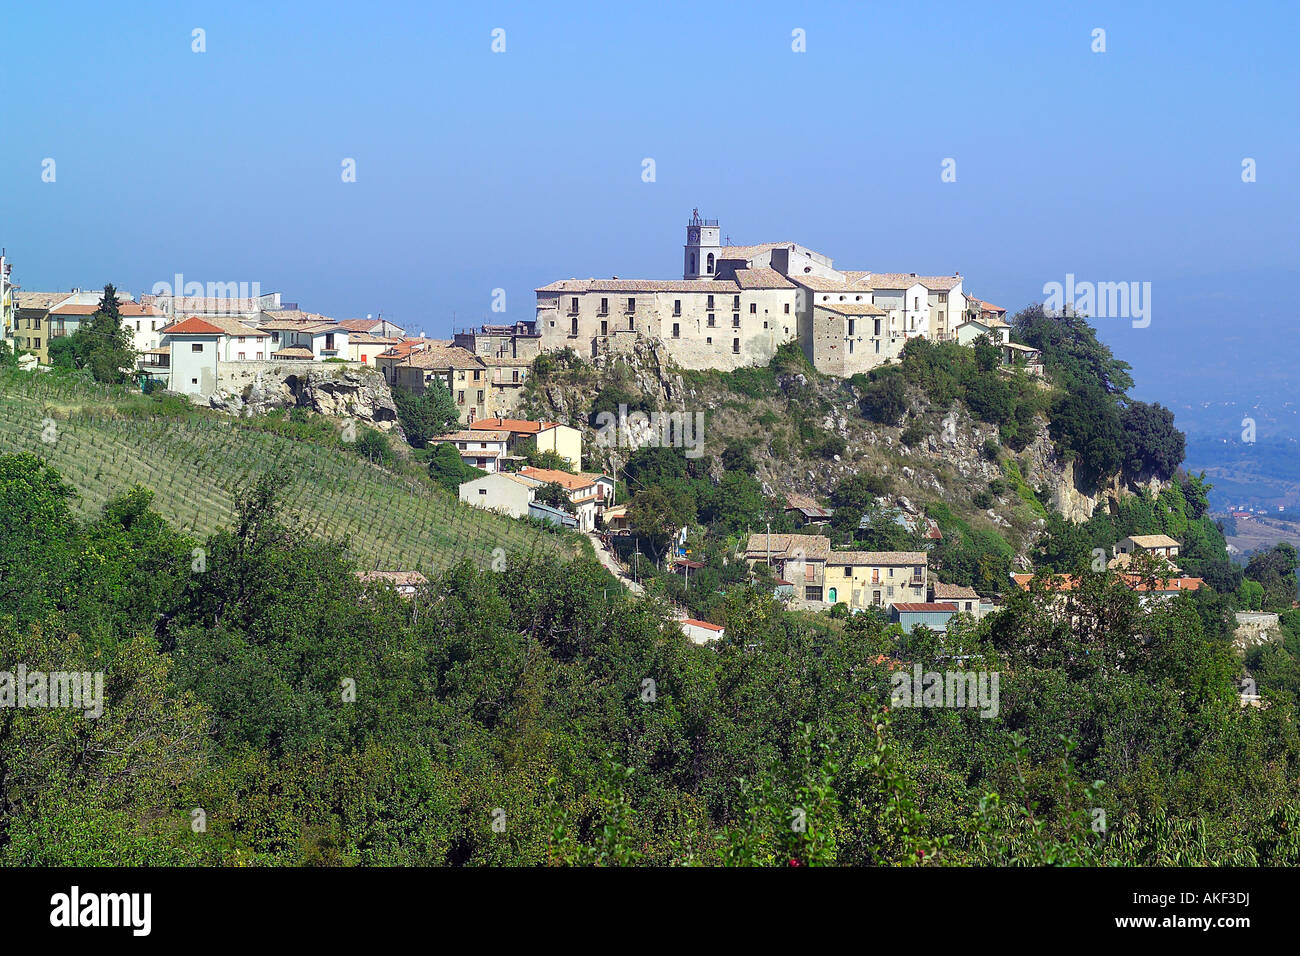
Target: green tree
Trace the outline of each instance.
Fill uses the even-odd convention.
[[[629,523],[636,533],[647,540],[652,554],[659,555],[664,553],[680,529],[686,525],[690,518],[683,496],[658,487],[651,487],[635,493],[628,509]]]
[[[896,373],[886,373],[878,376],[866,386],[859,401],[860,410],[867,419],[880,424],[892,426],[897,426],[908,407],[905,388],[902,376]]]
[[[399,420],[410,444],[417,448],[425,448],[432,438],[445,434],[455,427],[459,420],[459,413],[451,394],[440,380],[434,379],[427,384],[424,391],[417,394],[396,383],[392,387],[392,392]]]
[[[1123,451],[1123,471],[1137,480],[1152,475],[1163,481],[1169,480],[1183,460],[1185,452],[1185,435],[1174,426],[1174,413],[1158,403],[1152,404],[1133,400],[1121,411],[1121,424],[1124,432]]]
[[[105,285],[97,310],[70,337],[72,358],[76,368],[88,368],[97,382],[120,384],[127,382],[134,373],[136,358],[133,335],[123,324],[120,312],[120,303],[112,283]],[[67,360],[67,354],[61,350],[58,354],[61,362]]]
[[[1270,608],[1290,608],[1291,604],[1297,597],[1297,578],[1296,571],[1298,562],[1297,549],[1288,542],[1280,542],[1271,549],[1254,554],[1250,559],[1245,570],[1246,577],[1259,583],[1264,588],[1264,606]]]
[[[431,478],[452,493],[457,493],[460,484],[488,474],[486,472],[468,464],[464,461],[455,445],[449,442],[443,442],[435,446],[428,462],[428,471]]]
[[[557,482],[548,482],[535,489],[534,500],[542,504],[548,505],[570,513],[575,513],[575,507],[566,488]]]

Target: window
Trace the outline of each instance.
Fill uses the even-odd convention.
[[[197,385],[198,383],[198,379],[196,378],[192,378],[191,380],[191,384],[193,385]]]
[[[676,299],[678,300],[674,300],[673,313],[674,316],[681,316],[681,299]]]
[[[673,323],[672,330],[672,337],[675,339],[680,337],[680,323]]]
[[[485,395],[485,391],[481,389],[477,391],[477,403],[481,405],[484,401]]]
[[[689,273],[694,273],[697,271],[696,262],[696,255],[691,252],[690,257]]]
[[[733,354],[739,354],[740,350],[740,338],[733,338]]]
[[[465,393],[463,390],[457,392],[457,403],[461,405],[465,405]]]
[[[192,353],[201,353],[203,350],[203,345],[200,343],[191,343],[191,349]]]
[[[822,599],[822,587],[818,586],[807,586],[805,589],[805,594],[806,600],[820,602]]]
[[[848,348],[848,353],[853,355],[854,351],[855,341],[851,338],[847,340]]]
[[[853,336],[855,329],[855,320],[852,318],[847,318],[847,332],[849,336]]]
[[[513,372],[513,383],[520,383],[520,373],[518,369],[514,369]]]
[[[785,302],[784,307],[784,313],[789,315],[790,311],[790,304]]]
[[[733,298],[733,310],[738,310],[741,308],[740,299],[740,295],[734,295]]]
[[[486,488],[480,488],[477,493],[482,496],[486,496],[488,492]]]
[[[141,323],[138,319],[135,324],[135,328],[136,332],[140,332],[141,330]]]
[[[576,336],[578,333],[578,319],[574,317],[571,323],[571,335]]]
[[[732,321],[733,328],[740,328],[740,314],[733,314],[733,323]]]
[[[600,314],[604,315],[608,314],[608,299],[603,297],[600,301]]]
[[[239,352],[238,355],[238,360],[243,361],[246,357],[244,352]]]
[[[756,314],[757,310],[757,303],[751,303],[749,310],[751,314]]]
[[[714,315],[710,314],[707,318],[707,327],[711,328],[716,326],[716,321]]]
[[[579,299],[576,297],[572,297],[571,300],[570,312],[575,315],[579,310]]]
[[[849,565],[844,567],[844,577],[851,577],[853,572],[853,566]]]
[[[633,297],[629,297],[627,300],[627,312],[631,313],[635,312],[636,306],[636,299]]]
[[[243,336],[239,336],[238,339],[238,343],[240,344],[244,344],[245,342],[245,337]]]
[[[913,310],[919,310],[919,297],[914,296],[913,305]]]
[[[706,344],[707,344],[711,345],[713,340],[712,341],[712,337],[707,337],[706,340]]]
[[[477,369],[473,371],[473,381],[479,381],[481,376],[481,370]]]
[[[707,258],[707,274],[713,274],[714,270],[715,257],[713,253],[710,253]]]
[[[707,301],[706,308],[710,311],[714,309],[714,296],[711,294],[707,296]]]

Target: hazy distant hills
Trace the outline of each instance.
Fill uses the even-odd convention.
[[[1134,398],[1158,402],[1174,410],[1178,426],[1188,434],[1186,467],[1193,471],[1205,470],[1215,486],[1211,498],[1216,511],[1241,507],[1300,512],[1300,371],[1300,327],[1293,301],[1284,293],[1300,280],[1300,273],[1266,276],[1229,275],[1153,282],[1151,326],[1135,330],[1126,319],[1095,319],[1098,333],[1118,357],[1134,365]],[[1254,420],[1255,443],[1243,442],[1244,418]]]

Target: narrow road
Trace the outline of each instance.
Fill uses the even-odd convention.
[[[644,588],[626,575],[616,558],[607,548],[599,536],[593,532],[587,532],[587,536],[592,544],[598,559],[632,594],[641,595],[645,593]]]

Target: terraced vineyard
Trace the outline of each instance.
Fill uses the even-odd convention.
[[[148,414],[148,400],[122,389],[85,385],[48,374],[13,372],[0,376],[0,454],[28,451],[48,460],[80,494],[78,510],[85,515],[97,515],[104,503],[137,483],[155,492],[154,508],[176,527],[200,538],[232,523],[234,500],[240,491],[273,467],[291,475],[280,496],[287,520],[317,536],[344,539],[361,568],[436,571],[466,559],[486,568],[500,547],[511,564],[537,551],[576,555],[584,544],[574,536],[553,534],[525,523],[472,508],[424,481],[391,473],[347,452],[245,427],[232,419],[203,411],[181,416]]]

